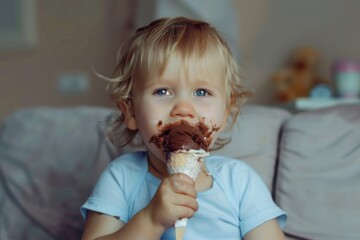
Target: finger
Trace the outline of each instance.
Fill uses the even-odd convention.
[[[177,173],[170,176],[170,181],[179,181],[188,182],[186,183],[190,184],[194,185],[195,183],[193,179],[187,175],[182,173]]]
[[[195,212],[194,210],[190,208],[186,208],[181,206],[177,212],[176,216],[176,220],[183,218],[189,218],[194,217],[192,216],[196,213]]]
[[[188,184],[190,183],[179,180],[172,180],[174,181],[170,181],[171,185],[171,190],[176,193],[181,194],[187,195],[193,198],[195,198],[197,197],[197,193],[193,184]]]
[[[197,210],[198,210],[199,206],[196,200],[188,196],[184,195],[182,197],[177,199],[174,203],[175,206],[177,206],[177,217],[181,218],[185,217],[187,218],[192,217]]]
[[[186,207],[192,209],[193,211],[197,211],[199,207],[198,202],[193,198],[189,196],[185,195],[182,195],[178,197],[174,202],[175,205]]]

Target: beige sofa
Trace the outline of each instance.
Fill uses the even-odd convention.
[[[276,202],[288,213],[288,221],[284,230],[288,239],[302,239],[351,240],[360,239],[360,104],[353,104],[294,114],[278,108],[251,105],[245,106],[232,133],[233,137],[231,143],[221,150],[213,153],[226,155],[242,159],[252,166],[260,174],[272,193]],[[116,149],[107,141],[104,132],[105,121],[112,115],[111,109],[83,106],[68,108],[42,108],[24,109],[14,112],[2,123],[0,137],[0,239],[5,240],[30,239],[80,239],[83,223],[78,209],[89,194],[98,176],[108,162],[123,152],[137,150],[132,148]]]

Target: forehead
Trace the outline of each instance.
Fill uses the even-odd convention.
[[[185,59],[178,54],[172,55],[163,65],[160,69],[163,71],[159,71],[156,75],[161,76],[168,74],[173,74],[184,75],[189,78],[208,79],[208,80],[215,79],[224,79],[225,75],[224,66],[224,62],[220,60],[218,56],[209,53],[202,56],[191,56]]]
[[[222,56],[215,49],[211,49],[200,55],[195,53],[193,54],[185,55],[180,52],[175,52],[165,57],[160,58],[156,58],[155,57],[153,61],[149,61],[144,71],[140,71],[142,76],[140,77],[141,81],[150,82],[161,77],[165,74],[187,74],[187,77],[197,78],[204,79],[218,79],[225,80],[225,62]]]

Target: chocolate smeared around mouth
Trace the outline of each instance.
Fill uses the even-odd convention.
[[[174,152],[180,150],[188,150],[192,149],[197,150],[202,149],[208,151],[209,146],[211,142],[211,135],[219,128],[215,128],[210,131],[208,127],[203,123],[199,123],[195,125],[191,124],[183,120],[178,122],[166,125],[160,129],[160,134],[152,137],[149,141],[154,143],[157,147],[161,148],[162,147],[166,153]]]

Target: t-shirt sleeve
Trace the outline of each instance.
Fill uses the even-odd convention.
[[[123,188],[123,177],[122,170],[113,162],[111,162],[100,176],[94,188],[92,193],[85,203],[81,206],[80,211],[83,217],[86,218],[88,209],[90,210],[106,214],[112,216],[119,217],[122,221],[127,222],[129,217],[128,214],[128,204],[126,201],[125,192]]]
[[[287,217],[286,213],[275,204],[269,191],[265,184],[255,171],[247,166],[242,168],[241,172],[237,181],[240,185],[242,189],[242,193],[240,197],[239,215],[240,219],[240,225],[242,236],[243,236],[251,230],[267,221],[271,220],[276,218],[280,226],[280,227],[284,227]]]

